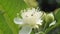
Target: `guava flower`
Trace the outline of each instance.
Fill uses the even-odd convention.
[[[21,11],[22,13],[21,14],[22,18],[17,17],[13,19],[15,20],[13,21],[17,24],[20,24],[24,26],[22,28],[19,32],[19,34],[30,34],[32,30],[32,28],[37,27],[38,27],[38,23],[40,25],[42,25],[43,19],[42,21],[41,17],[43,13],[37,9],[33,8],[30,9],[29,7],[27,10],[23,10]]]

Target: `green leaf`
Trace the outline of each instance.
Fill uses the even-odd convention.
[[[16,14],[19,12],[21,12],[19,11],[27,7],[27,5],[22,1],[24,0],[0,0],[0,34],[18,34],[19,29],[18,26],[19,25],[16,25],[13,21],[14,17],[16,17]]]
[[[9,27],[4,18],[2,14],[0,14],[0,30],[2,34],[12,34],[12,31]]]
[[[46,34],[50,32],[52,30],[53,30],[58,27],[60,28],[59,25],[60,27],[60,21],[58,21],[55,25],[46,29],[45,32]]]
[[[56,20],[59,21],[60,21],[60,8],[56,10],[54,14]]]
[[[3,34],[3,32],[0,28],[0,34]]]

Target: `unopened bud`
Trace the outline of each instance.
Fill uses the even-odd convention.
[[[55,20],[54,19],[53,13],[48,13],[50,14],[46,14],[45,19],[46,22],[50,22],[50,23]]]

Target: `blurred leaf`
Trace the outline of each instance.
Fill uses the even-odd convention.
[[[22,1],[24,0],[0,0],[0,34],[18,34],[19,29],[18,26],[19,25],[14,24],[13,20],[16,15],[16,13],[20,12],[20,10],[26,8],[28,6]]]
[[[0,28],[0,34],[3,34],[3,32]]]
[[[1,32],[0,33],[3,34],[13,34],[12,31],[6,22],[2,14],[0,14],[0,30]]]
[[[54,15],[56,20],[59,21],[60,21],[60,8],[55,10],[55,14]]]
[[[59,26],[57,27],[56,27],[49,32],[47,33],[50,34],[60,34],[60,26]]]
[[[45,32],[47,34],[49,34],[49,32],[53,34],[52,32],[56,32],[56,33],[60,32],[60,21],[58,22],[54,25],[46,29]],[[54,31],[57,29],[59,31]]]

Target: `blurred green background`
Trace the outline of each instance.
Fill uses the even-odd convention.
[[[14,17],[16,17],[16,15],[19,11],[20,13],[20,9],[21,10],[27,7],[27,6],[24,2],[23,0],[0,0],[0,34],[18,34],[18,29],[19,31],[18,26],[19,25],[16,25],[13,21]]]

